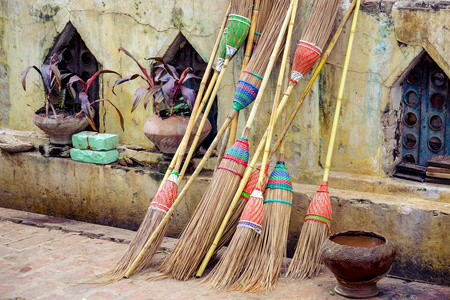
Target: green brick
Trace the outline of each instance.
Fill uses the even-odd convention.
[[[83,150],[72,148],[70,151],[70,155],[73,160],[78,161],[90,163],[101,164],[108,164],[117,161],[119,154],[118,150],[115,149],[106,151]]]
[[[118,135],[114,134],[99,133],[91,131],[83,131],[72,136],[72,141],[73,147],[78,149],[85,150],[87,149],[90,150],[102,151],[116,149],[119,144],[119,140]]]

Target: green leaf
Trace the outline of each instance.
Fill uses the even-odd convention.
[[[335,294],[335,292],[334,291],[330,289],[329,292],[329,294],[334,296]]]

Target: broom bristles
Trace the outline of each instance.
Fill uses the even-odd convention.
[[[250,74],[252,73],[263,76],[269,62],[271,54],[276,43],[277,38],[284,20],[281,16],[285,16],[290,4],[289,0],[278,0],[273,6],[266,24],[261,33],[262,35],[257,48],[254,52],[244,73],[241,77],[241,79],[252,84],[258,88],[260,87],[262,80],[256,76]]]
[[[230,14],[236,14],[247,18],[250,19],[252,11],[253,4],[253,0],[231,0],[231,5]]]
[[[193,275],[208,249],[216,233],[227,210],[239,183],[240,177],[232,172],[222,169],[218,169],[214,175],[211,183],[202,198],[189,222],[186,226],[177,244],[172,253],[163,263],[159,269],[163,274],[181,280],[187,280]],[[246,167],[232,160],[223,158],[220,167],[227,168],[241,175]]]
[[[328,236],[328,229],[327,225],[321,222],[311,220],[305,222],[302,228],[295,253],[287,272],[286,277],[294,279],[302,279],[309,278],[313,276],[317,276],[322,266],[322,260],[320,254],[320,249],[324,242]]]
[[[218,263],[207,277],[201,282],[206,284],[209,288],[218,289],[226,289],[231,284],[235,282],[244,267],[244,264],[255,247],[261,235],[249,228],[245,227],[238,227],[230,243]]]
[[[264,205],[264,213],[263,230],[258,249],[237,283],[240,285],[239,289],[246,292],[259,292],[269,290],[273,288],[281,271],[283,259],[286,255],[287,243],[291,207],[288,203],[273,202]],[[268,189],[265,196],[266,199],[282,199],[288,202],[292,202],[293,194],[289,191],[278,189]],[[240,283],[245,281],[245,285]]]
[[[301,35],[301,39],[311,43],[317,46],[321,49],[323,49],[330,35],[334,25],[334,23],[341,0],[315,0],[308,20]]]
[[[97,276],[97,278],[91,281],[87,283],[108,284],[113,283],[124,278],[131,265],[139,254],[141,250],[156,228],[164,217],[165,213],[153,209],[149,209],[135,237],[131,242],[125,253],[116,265],[112,269],[105,273]],[[134,274],[150,266],[151,261],[154,255],[157,251],[165,235],[168,226],[166,225],[162,232],[147,251],[146,254],[137,266],[135,270],[129,275]]]

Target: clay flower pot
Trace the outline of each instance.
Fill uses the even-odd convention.
[[[48,135],[50,140],[50,143],[60,145],[68,145],[72,144],[72,135],[82,131],[89,125],[88,119],[83,116],[78,117],[70,116],[66,116],[63,114],[58,114],[56,119],[52,113],[49,117],[42,116],[38,114],[34,114],[33,119],[34,124],[38,127]],[[94,110],[91,108],[92,112]]]
[[[153,114],[146,122],[144,126],[144,133],[149,140],[155,144],[162,153],[168,154],[172,154],[176,153],[178,147],[182,140],[187,128],[189,121],[189,117],[183,116],[173,116],[166,118],[161,118],[158,114]],[[212,128],[211,123],[207,119],[203,127],[197,146],[201,144],[208,135]],[[201,114],[196,123],[191,133],[189,143],[185,151],[188,152],[196,134],[202,118],[204,114]]]
[[[376,283],[390,271],[395,255],[395,250],[393,246],[386,237],[376,233],[363,231],[347,231],[331,235],[324,243],[321,249],[321,255],[326,265],[332,272],[335,276],[338,282],[335,288],[336,293],[346,297],[355,298],[366,298],[376,296],[379,292]]]

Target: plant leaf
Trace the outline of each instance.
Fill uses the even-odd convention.
[[[61,90],[61,75],[59,70],[57,66],[55,65],[50,65],[50,69],[52,70],[54,74],[54,78],[55,78],[58,84],[59,90]]]
[[[106,101],[110,103],[116,110],[119,116],[120,120],[120,124],[123,131],[124,131],[124,119],[119,109],[108,99],[100,99],[93,101],[92,104],[98,102],[102,101]]]
[[[26,68],[21,74],[22,86],[25,91],[26,91],[26,77],[30,69],[31,70],[33,68],[38,72],[42,79],[42,74],[38,67],[37,67],[33,65]]]
[[[185,78],[189,71],[191,70],[193,70],[189,67],[185,69],[181,75],[179,81],[182,84],[185,80]]]
[[[112,91],[114,95],[116,95],[114,90],[115,86],[119,85],[125,82],[133,80],[139,77],[143,77],[138,74],[133,74],[133,75],[116,80],[112,88]]]
[[[45,87],[48,94],[51,92],[51,72],[50,65],[42,64],[41,67],[41,72],[44,84]]]
[[[145,109],[146,109],[148,104],[155,94],[159,92],[157,91],[160,91],[161,86],[156,86],[150,89],[149,89],[144,98],[144,100],[143,104]]]
[[[147,60],[154,60],[162,63],[163,64],[165,69],[170,75],[171,76],[175,78],[178,78],[178,75],[175,68],[174,67],[169,65],[164,61],[162,57],[149,57],[151,58],[147,58]]]
[[[133,112],[136,108],[141,100],[142,97],[147,90],[149,88],[145,87],[141,87],[137,89],[134,95],[132,102],[132,107],[131,112]]]
[[[98,75],[105,73],[113,73],[119,75],[120,77],[122,76],[118,73],[112,70],[98,70],[93,76],[87,80],[87,85],[85,89],[86,94],[87,93],[89,89],[89,88],[94,80],[96,79]]]
[[[87,91],[86,90],[87,85],[86,84],[79,76],[75,75],[70,78],[68,83],[67,84],[67,85],[71,90],[73,83],[78,82],[82,85],[83,90]],[[74,96],[73,98],[75,98]]]
[[[162,88],[163,92],[167,95],[167,98],[173,101],[173,97],[175,93],[175,86],[176,80],[173,78],[171,78],[168,82],[163,85]]]
[[[121,47],[118,50],[123,52],[128,56],[133,59],[149,82],[153,81],[151,79],[151,78],[148,73],[146,69],[136,60],[132,54],[128,52],[125,48]]]
[[[55,109],[53,105],[49,100],[48,102],[49,104],[55,117],[55,120],[57,118],[57,114]]]
[[[196,79],[201,79],[203,78],[199,77],[192,73],[188,73],[188,75],[187,73],[183,81],[181,82],[184,83],[188,80],[193,78]]]
[[[180,86],[182,97],[183,95],[185,102],[190,106],[188,107],[192,110],[193,107],[196,99],[196,95],[195,91],[189,88],[182,86]]]
[[[91,104],[88,99],[88,95],[83,91],[82,90],[79,94],[79,98],[81,102],[81,106],[82,110],[85,114],[88,119],[89,123],[94,130],[97,131],[95,124],[93,120],[93,116],[91,112],[90,107]]]
[[[154,99],[155,104],[157,104],[161,103],[164,99],[164,92],[162,88],[157,92],[156,91],[155,97],[155,101]]]

